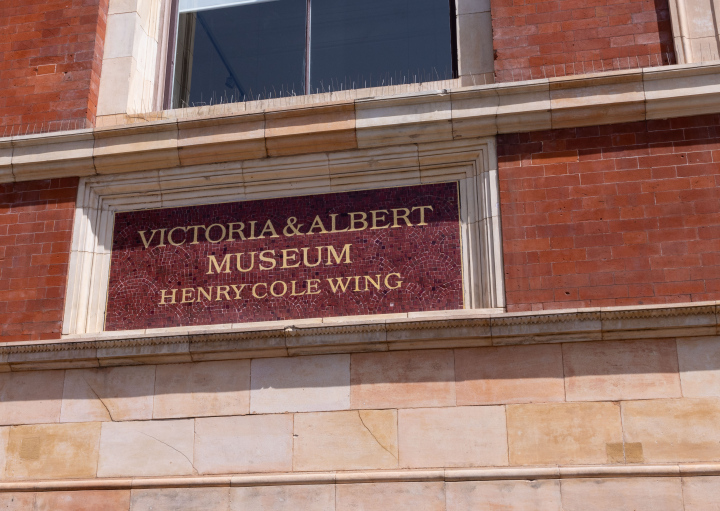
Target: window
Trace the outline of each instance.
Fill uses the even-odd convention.
[[[179,107],[298,95],[312,93],[449,79],[457,76],[454,46],[454,1],[442,0],[176,0],[173,7],[175,41],[172,68],[172,103],[166,106]]]

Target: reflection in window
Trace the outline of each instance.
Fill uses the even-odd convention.
[[[455,75],[452,42],[453,1],[443,0],[176,0],[177,17],[172,106],[179,107],[297,95],[343,89],[349,89],[449,79]]]

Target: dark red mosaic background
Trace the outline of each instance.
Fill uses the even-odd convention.
[[[463,308],[458,183],[453,182],[406,187],[198,206],[116,213],[105,330],[121,330],[307,318],[458,309]],[[282,233],[289,217],[295,216],[305,232],[317,214],[330,231],[329,214],[338,213],[336,229],[343,229],[349,225],[349,213],[357,211],[368,213],[372,210],[429,206],[435,210],[426,212],[425,226],[415,225],[384,229],[310,235],[287,237]],[[148,238],[151,230],[183,226],[257,222],[256,236],[269,218],[280,237],[215,243],[206,242],[203,229],[199,229],[198,244],[156,247],[159,234],[146,249],[138,231],[143,230]],[[276,250],[278,266],[271,270],[259,270],[257,254],[254,271],[240,273],[231,265],[232,273],[208,274],[208,255],[215,255],[219,264],[226,254],[258,252]],[[333,245],[338,253],[350,242],[351,264],[327,264],[327,249],[323,249],[323,265],[305,268],[299,253],[300,267],[282,269],[281,249],[311,247],[309,261],[314,263],[317,256],[315,247]],[[344,277],[385,274],[401,273],[403,284],[399,289],[389,290],[383,284],[380,290],[369,284],[369,291],[353,292],[354,280],[346,293],[333,293],[326,279]],[[288,283],[288,292],[281,297],[254,298],[246,286],[238,300],[231,288],[228,299],[215,300],[216,286],[265,283],[269,285],[278,279]],[[159,305],[162,289],[177,289],[176,301],[180,302],[181,288],[213,287],[213,301]],[[306,279],[321,279],[318,295],[290,296],[290,281],[297,281],[296,293],[306,291]],[[419,210],[409,216],[414,225],[419,222]],[[222,231],[216,227],[210,232],[215,239]],[[183,233],[178,231],[174,239],[179,242]],[[256,293],[261,295],[266,290],[260,286]],[[282,285],[274,288],[279,295]],[[246,254],[243,264],[250,262]]]

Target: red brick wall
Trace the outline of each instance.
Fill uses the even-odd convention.
[[[95,118],[108,0],[1,0],[0,5],[0,136],[35,131],[83,128],[94,122]]]
[[[5,342],[60,338],[74,210],[78,178],[69,178],[26,182],[0,184],[0,316],[2,320],[0,340]]]
[[[668,4],[668,0],[491,0],[496,81],[503,82],[577,74],[587,72],[661,65],[675,62]]]
[[[720,115],[708,116],[498,136],[498,143],[504,259],[508,307],[510,311],[699,301],[720,299]]]

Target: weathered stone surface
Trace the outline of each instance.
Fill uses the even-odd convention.
[[[132,491],[130,511],[227,511],[229,503],[229,488],[167,488],[165,489],[136,489]]]
[[[10,427],[0,427],[0,480],[3,480],[5,478],[6,458],[7,448],[9,440]]]
[[[121,490],[101,491],[72,491],[50,492],[37,492],[34,511],[128,511],[130,504],[130,490]]]
[[[251,413],[272,413],[326,411],[349,409],[350,405],[350,354],[258,359],[252,361]]]
[[[64,370],[54,371],[37,371],[5,373],[0,373],[0,425],[33,424],[58,422],[60,417],[61,401],[63,392]]]
[[[205,474],[287,471],[292,471],[293,417],[289,414],[276,414],[272,415],[207,418],[196,419],[195,466],[200,473]]]
[[[111,422],[102,423],[102,432],[100,442],[100,454],[98,468],[98,477],[149,476],[189,475],[195,473],[193,460],[194,420],[147,421],[115,423]]]
[[[231,488],[230,493],[230,511],[266,510],[279,511],[335,511],[335,488],[332,484],[321,485],[266,486]]]
[[[155,366],[128,366],[98,369],[66,370],[60,421],[65,422],[114,421],[144,420],[152,418],[153,402],[153,393],[155,377]]]
[[[493,466],[508,465],[507,436],[505,410],[502,406],[431,408],[398,410],[398,430],[400,453],[400,468],[407,468]]]
[[[546,345],[495,347],[461,349],[455,350],[456,391],[458,405],[474,405],[564,401],[565,397],[561,346],[556,343]]]
[[[683,511],[682,491],[679,478],[651,478],[639,477],[620,479],[567,479],[561,481],[561,487],[563,511]]]
[[[444,482],[400,482],[395,483],[340,484],[336,486],[336,511],[384,511],[388,510],[399,511],[445,511],[445,501]]]
[[[446,484],[447,511],[466,511],[489,510],[518,511],[562,511],[560,488],[560,480],[536,480],[534,481],[482,481],[450,482]]]
[[[720,397],[720,338],[703,338],[701,339],[677,339],[677,346],[683,397]]]
[[[34,509],[35,493],[30,492],[26,493],[16,492],[18,493],[0,493],[0,509],[7,511],[26,511]]]
[[[705,398],[691,399],[687,398],[678,400],[671,399],[624,402],[622,406],[623,424],[626,442],[641,443],[645,461],[662,463],[669,462],[700,462],[720,460],[720,398]]]
[[[7,453],[6,478],[11,479],[49,479],[90,478],[95,477],[98,460],[98,447],[100,436],[100,423],[75,423],[71,424],[56,424],[17,426],[10,428]]]
[[[682,484],[682,488],[684,500],[684,511],[720,511],[720,477],[714,476],[707,476],[703,477],[689,477],[683,478]]]
[[[351,355],[351,408],[411,408],[418,407],[455,406],[455,377],[453,367],[453,352],[449,350],[427,350],[425,351],[410,351],[371,353],[359,353]]]
[[[645,340],[641,341],[608,341],[564,344],[562,349],[566,380],[566,393],[568,401],[599,401],[666,398],[681,397],[676,345],[674,340]]]
[[[393,410],[361,410],[359,411],[323,412],[295,415],[294,434],[293,466],[295,470],[304,471],[380,469],[398,468],[397,419],[397,412]]]
[[[200,362],[188,364],[176,364],[158,365],[156,372],[154,407],[153,414],[154,418],[178,418],[227,415],[244,415],[249,412],[250,390],[250,360],[229,360],[221,361]]]
[[[608,464],[607,443],[622,443],[622,430],[619,405],[612,403],[558,403],[554,404],[507,405],[507,421],[510,465],[569,464]]]

